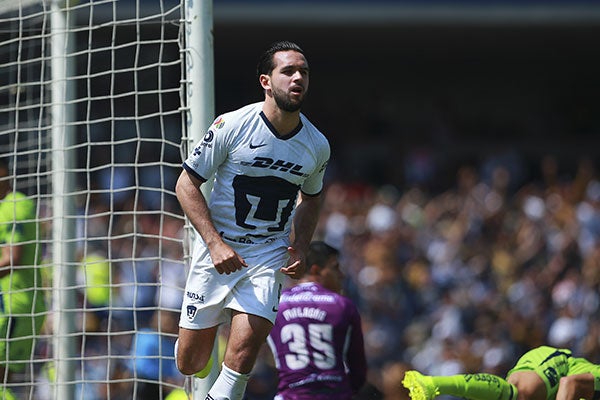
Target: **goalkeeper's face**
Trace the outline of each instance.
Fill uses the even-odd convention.
[[[309,70],[307,62],[305,58],[302,54],[295,51],[283,51],[274,54],[273,59],[275,67],[269,77],[267,89],[267,95],[271,94],[276,104],[281,110],[289,112],[295,112],[300,110],[306,95],[308,89],[309,79]]]

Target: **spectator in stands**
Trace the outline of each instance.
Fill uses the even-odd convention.
[[[142,329],[136,332],[132,344],[132,353],[131,374],[137,382],[135,393],[135,399],[144,400],[159,400],[164,398],[171,390],[164,384],[181,385],[184,377],[179,372],[175,364],[173,350],[177,329],[177,314],[171,311],[164,311],[156,310],[152,318],[151,327]]]

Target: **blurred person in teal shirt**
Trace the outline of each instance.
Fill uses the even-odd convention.
[[[174,359],[174,345],[178,328],[178,314],[172,311],[156,310],[153,316],[151,326],[137,331],[132,342],[132,353],[131,372],[137,383],[134,395],[134,399],[144,400],[163,399],[170,391],[165,384],[182,386],[184,377],[177,368]]]

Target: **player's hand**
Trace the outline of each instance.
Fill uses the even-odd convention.
[[[240,270],[244,267],[247,267],[245,260],[227,244],[222,242],[210,248],[210,253],[213,264],[219,274],[229,274]]]
[[[305,270],[305,254],[301,251],[297,250],[291,246],[287,248],[290,255],[287,266],[280,269],[281,272],[289,276],[293,279],[299,279],[303,277]]]

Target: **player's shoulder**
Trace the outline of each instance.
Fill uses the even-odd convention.
[[[302,113],[300,113],[300,117],[302,124],[307,130],[309,134],[313,136],[319,140],[326,142],[328,142],[328,140],[325,134],[310,121],[307,116]]]
[[[308,137],[309,138],[304,140],[310,140],[312,143],[312,148],[319,149],[323,157],[329,158],[330,152],[330,145],[326,135],[317,128],[305,115],[301,113],[300,116],[303,127],[304,127]]]
[[[343,295],[329,289],[316,282],[303,282],[297,284],[294,286],[284,289],[283,294],[286,299],[298,299],[314,301],[322,301],[337,304],[346,304],[348,303],[353,304],[349,298]]]
[[[217,117],[213,123],[212,128],[217,129],[230,128],[242,124],[249,119],[258,117],[262,108],[262,102],[258,102],[249,104],[235,110],[229,111],[222,114]]]
[[[16,214],[17,218],[26,216],[33,213],[35,210],[35,205],[34,201],[21,192],[16,191],[7,194],[4,199],[0,202],[0,210],[2,210],[2,214]]]

